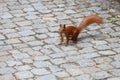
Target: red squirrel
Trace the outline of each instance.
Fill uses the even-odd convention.
[[[97,25],[103,24],[103,20],[102,17],[101,17],[97,15],[92,15],[85,17],[79,25],[78,27],[71,26],[67,26],[67,28],[65,24],[62,25],[61,23],[60,26],[59,30],[60,36],[60,46],[62,44],[64,40],[64,35],[66,37],[66,41],[65,45],[68,46],[69,42],[70,39],[74,41],[76,44],[77,42],[78,36],[81,31],[86,27],[91,24],[95,23],[99,24]]]

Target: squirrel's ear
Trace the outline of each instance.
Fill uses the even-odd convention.
[[[62,27],[62,24],[60,24],[60,27]]]
[[[64,28],[66,28],[66,25],[64,23]]]

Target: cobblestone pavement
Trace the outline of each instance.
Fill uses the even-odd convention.
[[[120,80],[120,15],[118,15],[119,11],[112,6],[119,6],[118,2],[112,2],[110,6],[109,1],[105,0],[4,0],[0,0],[0,80]],[[68,47],[58,45],[59,41],[59,36],[58,32],[59,24],[78,25],[85,16],[91,15],[92,14],[97,14],[101,15],[104,19],[104,23],[103,27],[93,24],[88,27],[84,30],[82,32],[79,36],[79,40],[77,44],[70,43]]]

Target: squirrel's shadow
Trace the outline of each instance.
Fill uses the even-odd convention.
[[[100,38],[100,34],[95,34],[97,35],[92,35],[80,36],[78,38],[78,42],[83,41],[87,39],[96,39]]]

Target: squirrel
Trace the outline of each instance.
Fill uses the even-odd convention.
[[[60,41],[59,45],[61,45],[63,43],[64,39],[64,37],[66,37],[66,41],[65,46],[68,46],[69,42],[70,39],[74,41],[74,43],[77,43],[78,39],[77,41],[79,33],[85,28],[91,24],[95,23],[99,24],[97,25],[103,24],[103,20],[102,17],[101,17],[97,15],[91,15],[86,17],[85,17],[79,25],[78,27],[72,26],[67,26],[64,24],[60,24],[59,32],[60,34]]]

